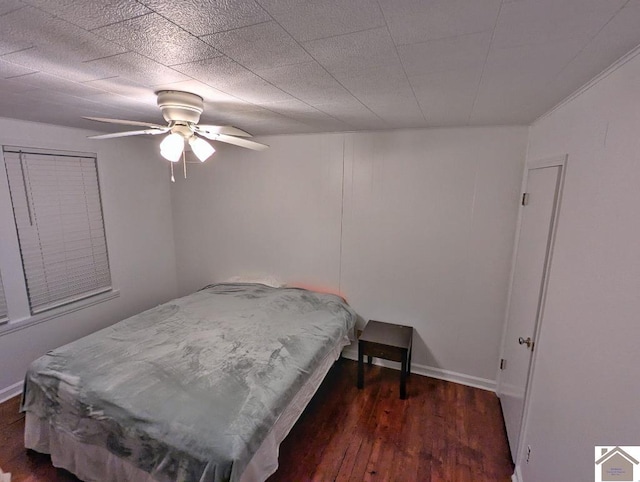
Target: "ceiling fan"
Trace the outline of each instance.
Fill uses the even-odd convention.
[[[188,92],[168,90],[156,91],[157,102],[168,125],[164,126],[145,122],[93,117],[84,117],[85,119],[108,123],[146,127],[146,129],[91,136],[88,137],[94,139],[105,139],[137,135],[154,135],[170,133],[160,144],[161,156],[172,162],[178,162],[184,152],[185,142],[188,142],[192,150],[198,159],[203,162],[216,151],[204,138],[255,150],[264,150],[270,146],[246,139],[252,135],[235,127],[198,124],[201,115],[203,111],[203,97]]]

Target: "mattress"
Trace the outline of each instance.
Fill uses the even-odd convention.
[[[27,413],[26,446],[42,451],[51,451],[51,445],[77,445],[101,454],[96,463],[104,465],[104,481],[114,466],[131,469],[133,475],[119,474],[112,480],[139,480],[140,473],[149,474],[149,480],[168,481],[236,481],[265,476],[266,465],[275,470],[273,461],[265,463],[259,455],[264,446],[272,454],[301,411],[299,397],[306,404],[310,396],[298,397],[320,382],[309,382],[328,371],[327,362],[352,335],[356,314],[340,297],[300,289],[276,288],[250,284],[225,284],[210,286],[201,291],[149,310],[49,353],[32,364],[26,376],[23,408]],[[295,406],[293,421],[277,429],[279,420],[291,419],[290,409]]]

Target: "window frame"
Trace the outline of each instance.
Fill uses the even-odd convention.
[[[102,185],[100,177],[100,164],[96,153],[74,151],[37,147],[0,144],[0,204],[4,206],[0,211],[0,225],[6,234],[0,240],[0,269],[2,273],[9,320],[0,322],[0,336],[10,333],[116,298],[120,295],[120,291],[116,288],[111,267],[110,250],[107,244],[106,250],[111,281],[109,289],[99,291],[95,294],[52,307],[39,312],[32,312],[27,289],[27,284],[14,213],[9,182],[9,177],[4,150],[18,150],[38,154],[47,154],[83,157],[90,157],[94,159],[99,192],[102,221],[104,228],[104,239],[107,243],[107,224],[102,203]]]

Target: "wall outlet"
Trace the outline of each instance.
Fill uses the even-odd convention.
[[[531,450],[531,446],[528,445],[527,447],[527,451],[526,462],[528,464],[530,460]]]

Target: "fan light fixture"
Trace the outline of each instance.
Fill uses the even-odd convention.
[[[266,150],[269,146],[249,139],[252,135],[236,127],[215,125],[199,124],[200,117],[204,108],[204,102],[201,96],[188,92],[169,90],[162,90],[157,92],[157,103],[167,124],[163,125],[148,122],[92,117],[85,117],[85,119],[112,124],[140,126],[144,129],[88,136],[92,139],[106,139],[140,135],[156,135],[169,134],[160,144],[160,154],[171,163],[171,180],[175,182],[173,171],[174,164],[180,161],[181,156],[184,164],[184,174],[186,179],[186,167],[185,144],[187,140],[195,156],[202,162],[209,158],[215,151],[214,147],[204,139],[230,144],[258,151]]]
[[[184,149],[184,139],[182,135],[178,133],[171,133],[161,142],[160,147],[160,152],[163,157],[168,160],[172,162],[177,162],[179,161]]]
[[[193,152],[200,161],[203,162],[207,160],[215,151],[214,147],[203,139],[195,136],[193,136],[189,139],[189,143],[191,147]]]

